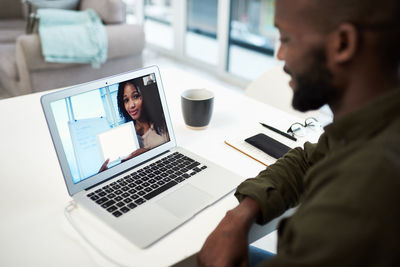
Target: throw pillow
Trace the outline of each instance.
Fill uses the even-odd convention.
[[[81,0],[80,10],[90,9],[88,8],[93,9],[100,17],[105,24],[115,24],[124,23],[126,20],[126,7],[125,3],[121,0]]]
[[[37,9],[42,8],[51,8],[62,9],[77,10],[79,5],[79,0],[24,0],[25,7],[23,11],[24,16],[27,20],[27,24],[26,31],[27,33],[31,33],[36,31],[37,23],[37,19],[36,13]]]
[[[29,16],[28,12],[35,13],[37,9],[42,8],[55,8],[64,9],[77,10],[79,5],[79,0],[24,0],[23,2],[25,5],[24,10],[23,8],[25,18]],[[27,10],[30,6],[31,10],[29,11]]]

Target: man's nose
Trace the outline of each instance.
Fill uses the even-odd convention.
[[[283,49],[284,50],[281,43],[280,45],[279,43],[278,50],[277,54],[276,54],[278,59],[280,60],[284,60],[284,53]]]

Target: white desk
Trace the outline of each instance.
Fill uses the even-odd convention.
[[[70,199],[68,195],[39,101],[42,93],[0,100],[0,215],[0,266],[110,266],[111,264],[90,247],[74,230],[64,216],[63,210]],[[246,128],[254,128],[259,121],[269,122],[282,129],[287,129],[297,118],[249,98],[240,93],[224,88],[174,69],[161,69],[162,75],[178,145],[185,147],[232,170],[245,178],[253,176],[263,169],[263,166],[229,147],[223,143],[224,139],[237,133]],[[73,212],[73,216],[93,243],[107,255],[125,265],[138,266],[165,266],[173,264],[198,251],[208,235],[216,226],[227,210],[237,205],[236,199],[230,194],[202,212],[170,234],[147,249],[141,250],[132,245],[101,222],[80,208]],[[206,130],[194,131],[185,127],[181,114],[180,101],[180,93],[187,88],[205,88],[215,91],[215,106],[211,123]],[[292,141],[271,133],[276,138],[292,146]]]

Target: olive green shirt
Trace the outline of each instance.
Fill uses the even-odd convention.
[[[278,254],[261,265],[266,266],[400,266],[400,90],[395,89],[354,112],[338,119],[326,127],[317,144],[306,143],[303,148],[292,149],[282,158],[262,172],[256,177],[245,181],[239,186],[235,195],[241,201],[247,195],[256,200],[261,205],[261,213],[258,219],[258,223],[265,223],[278,216],[287,209],[301,204],[293,216],[281,221],[278,228]]]

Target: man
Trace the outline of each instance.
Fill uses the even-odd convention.
[[[275,23],[281,34],[281,46],[278,52],[278,58],[285,61],[284,69],[291,77],[290,85],[294,91],[293,106],[300,111],[316,109],[328,103],[334,114],[334,122],[328,126],[317,144],[305,143],[304,149],[295,148],[257,176],[242,183],[235,194],[241,203],[227,214],[208,238],[198,255],[199,266],[246,266],[248,262],[247,234],[253,221],[265,223],[278,216],[287,209],[299,205],[293,217],[281,221],[278,230],[278,251],[276,255],[262,262],[262,266],[400,266],[400,148],[400,91],[399,87],[400,13],[400,0],[276,0]]]

